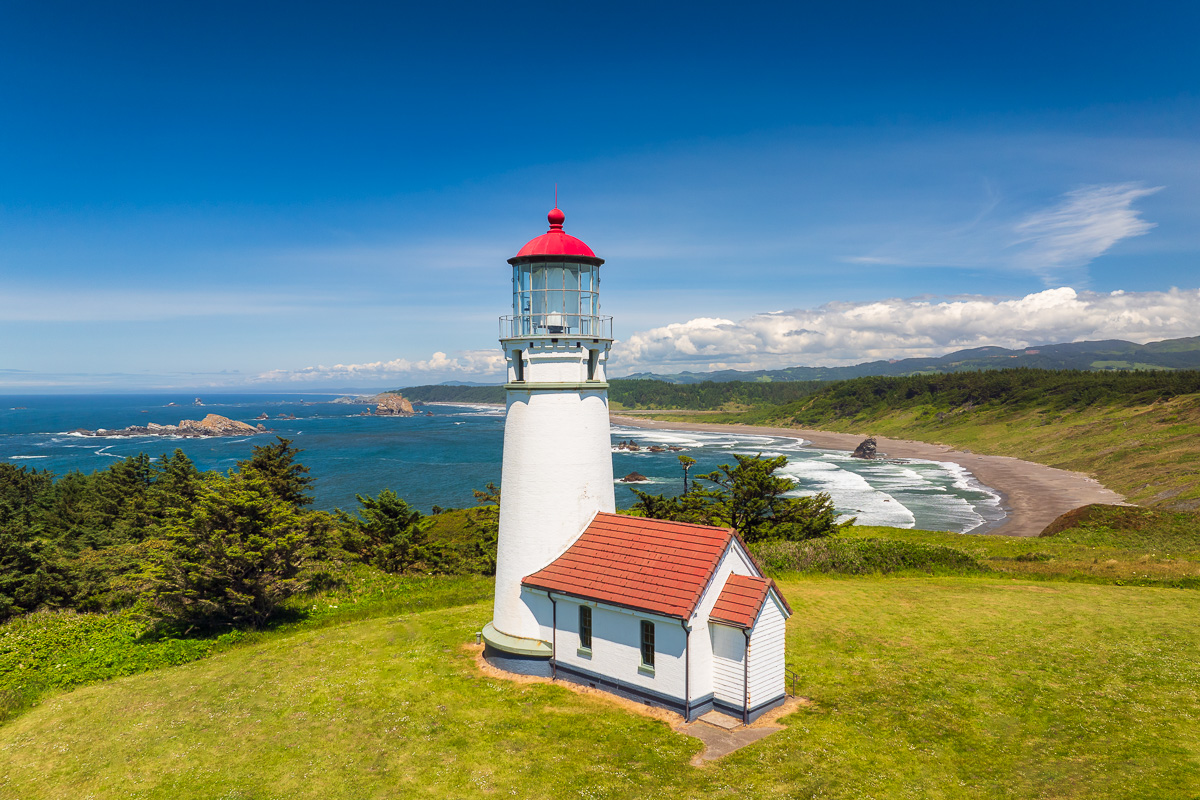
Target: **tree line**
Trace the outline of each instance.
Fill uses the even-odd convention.
[[[919,374],[901,377],[871,376],[835,381],[790,381],[760,382],[738,381],[677,384],[647,379],[610,379],[608,398],[626,408],[680,410],[785,410],[772,416],[799,416],[798,422],[810,423],[820,418],[854,416],[866,411],[927,405],[946,410],[969,405],[1007,405],[1015,410],[1036,406],[1057,410],[1078,409],[1094,405],[1140,405],[1185,394],[1200,393],[1200,370],[1114,371],[1056,370],[1035,368]],[[405,389],[404,394],[414,400],[453,402],[505,402],[504,387],[422,386]]]
[[[77,471],[58,477],[46,471],[0,463],[0,620],[45,607],[100,612],[134,608],[162,629],[178,631],[226,626],[261,627],[291,596],[337,584],[344,565],[361,563],[392,573],[449,574],[494,574],[501,490],[492,483],[475,492],[476,508],[434,510],[427,517],[387,488],[374,497],[357,495],[359,507],[352,512],[313,510],[312,479],[290,440],[280,438],[273,444],[254,447],[251,456],[226,472],[201,472],[180,449],[155,460],[142,453],[87,475]],[[777,473],[788,459],[735,455],[736,462],[687,480],[694,459],[680,455],[686,490],[679,498],[636,492],[639,500],[632,513],[656,518],[735,528],[747,543],[780,540],[796,541],[830,535],[853,521],[839,522],[828,494],[791,498],[795,482]]]
[[[494,571],[498,497],[482,492],[483,507],[445,513],[445,521],[423,515],[389,489],[372,498],[358,495],[359,507],[353,513],[313,511],[310,470],[295,459],[300,451],[282,437],[273,444],[255,447],[251,456],[227,472],[200,472],[181,450],[154,460],[142,453],[87,475],[77,471],[58,477],[46,471],[0,463],[0,620],[42,607],[104,612],[133,606],[166,626],[262,625],[286,598],[332,581],[339,567],[348,563],[366,563],[391,572],[453,573]]]

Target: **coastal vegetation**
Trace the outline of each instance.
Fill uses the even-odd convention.
[[[703,746],[655,719],[635,715],[609,699],[546,683],[512,683],[479,673],[473,636],[490,617],[499,487],[481,488],[476,507],[420,514],[392,491],[360,497],[357,509],[332,513],[311,510],[311,476],[288,440],[260,446],[228,473],[201,473],[181,454],[132,458],[90,475],[54,475],[0,464],[0,558],[9,618],[0,627],[0,794],[17,797],[440,797],[484,793],[537,797],[727,797],[852,796],[1188,797],[1200,791],[1200,735],[1193,716],[1200,676],[1200,646],[1193,635],[1200,604],[1200,518],[1192,512],[1109,506],[1080,508],[1031,540],[835,524],[815,535],[792,530],[774,487],[776,460],[742,457],[709,475],[694,475],[690,493],[712,521],[737,524],[798,615],[788,631],[788,663],[806,703],[783,720],[786,729],[698,770],[688,764]]]
[[[991,573],[926,575],[902,573],[851,577],[782,573],[775,578],[802,623],[789,625],[787,654],[805,704],[783,719],[785,729],[700,769],[688,765],[703,745],[656,719],[638,716],[611,699],[549,683],[518,683],[485,676],[475,666],[473,635],[491,615],[490,599],[455,578],[429,578],[409,591],[414,599],[440,581],[458,582],[450,603],[402,607],[361,594],[351,616],[340,616],[351,601],[341,594],[325,623],[259,632],[241,642],[221,644],[205,659],[52,696],[0,728],[3,791],[10,796],[336,798],[439,797],[487,794],[540,798],[727,797],[1007,797],[1184,798],[1200,791],[1200,727],[1195,724],[1200,651],[1194,632],[1200,592],[1022,578]],[[413,578],[392,578],[398,590]]]
[[[483,508],[442,514],[440,519],[423,516],[388,489],[375,498],[359,496],[358,513],[312,511],[311,478],[288,439],[253,448],[252,455],[227,473],[200,472],[181,450],[154,460],[142,453],[90,474],[72,472],[57,478],[46,472],[0,463],[0,620],[39,609],[70,609],[82,612],[133,611],[166,631],[262,626],[289,597],[336,583],[346,565],[367,564],[391,573],[488,574],[494,568],[495,512]]]

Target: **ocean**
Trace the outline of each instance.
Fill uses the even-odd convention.
[[[503,408],[465,405],[426,405],[413,417],[360,416],[366,406],[334,403],[335,395],[303,394],[228,394],[203,396],[199,407],[194,395],[145,394],[141,395],[0,396],[0,461],[61,474],[74,470],[89,472],[143,451],[155,457],[180,449],[203,470],[228,470],[250,455],[253,447],[282,436],[304,451],[298,459],[312,470],[317,509],[357,508],[356,494],[373,495],[388,487],[422,510],[473,505],[473,491],[492,481],[500,483],[504,414]],[[612,427],[614,475],[618,508],[629,508],[637,499],[619,479],[635,471],[649,479],[639,490],[675,495],[682,491],[682,472],[676,456],[686,454],[696,459],[693,476],[733,461],[732,453],[786,455],[790,461],[783,471],[795,481],[797,495],[829,492],[840,514],[857,517],[860,523],[966,532],[991,526],[1004,517],[999,496],[956,464],[923,460],[871,461],[850,458],[849,453],[804,447],[798,438]],[[199,419],[209,412],[256,425],[262,413],[273,436],[193,439],[158,437],[85,437],[70,431],[177,423],[182,419]],[[644,447],[639,453],[616,449],[616,443],[632,439]],[[651,445],[676,446],[683,450],[653,453],[643,449]]]

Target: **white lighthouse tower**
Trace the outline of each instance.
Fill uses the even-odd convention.
[[[615,503],[605,367],[612,342],[611,318],[599,315],[599,268],[603,263],[583,241],[563,232],[564,213],[556,207],[548,213],[549,231],[528,242],[509,262],[513,271],[513,314],[500,319],[500,342],[507,360],[507,408],[504,440],[494,616],[483,632],[487,659],[512,671],[548,675],[554,610],[546,596],[522,591],[522,579],[551,563],[578,538],[597,512],[614,512]]]

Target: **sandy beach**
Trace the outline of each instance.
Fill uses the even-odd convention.
[[[1125,499],[1086,474],[1063,470],[1011,457],[981,455],[957,450],[947,446],[908,440],[877,437],[877,451],[891,458],[911,458],[955,463],[967,469],[981,482],[1001,494],[1006,517],[998,524],[986,530],[980,529],[973,532],[1009,536],[1036,536],[1059,515],[1081,506],[1093,503],[1116,504]],[[629,427],[717,432],[734,431],[739,433],[802,438],[814,448],[853,451],[866,436],[858,434],[846,434],[804,429],[660,421],[613,413],[610,418],[613,423]]]

